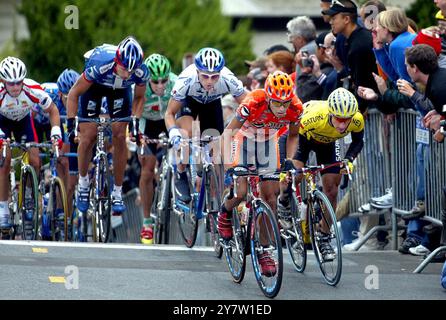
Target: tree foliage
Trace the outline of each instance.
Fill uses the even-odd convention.
[[[436,6],[433,1],[420,0],[416,0],[406,12],[408,16],[414,20],[417,24],[419,29],[428,27],[437,24],[435,17],[435,15],[439,10]]]
[[[219,0],[152,0],[148,1],[128,0],[75,0],[71,1],[49,0],[23,0],[20,11],[26,17],[31,37],[19,44],[19,51],[30,71],[30,76],[39,81],[54,81],[62,70],[68,67],[81,71],[83,67],[83,54],[88,50],[104,43],[118,44],[127,35],[134,35],[142,46],[146,55],[156,52],[166,55],[171,61],[174,69],[177,73],[181,71],[182,57],[186,52],[195,52],[202,47],[210,46],[220,49],[224,54],[228,67],[236,73],[242,73],[246,70],[242,61],[255,57],[250,47],[251,33],[249,20],[242,21],[231,31],[231,18],[221,16]],[[67,29],[64,24],[70,16],[64,9],[71,4],[79,9],[79,29]]]

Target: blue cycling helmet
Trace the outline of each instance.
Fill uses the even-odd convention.
[[[143,62],[143,58],[144,56],[143,51],[139,43],[133,37],[129,36],[119,43],[116,53],[116,61],[126,69],[127,71],[132,72],[139,67],[140,67]]]
[[[80,76],[76,71],[69,69],[65,69],[59,76],[57,82],[57,86],[59,90],[62,94],[68,94],[71,88],[76,82]]]
[[[199,50],[195,57],[195,64],[198,70],[205,72],[220,72],[223,68],[225,66],[225,62],[224,58],[222,54],[219,50],[212,48],[203,48]]]

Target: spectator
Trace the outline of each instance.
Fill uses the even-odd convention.
[[[321,0],[320,3],[321,12],[322,12],[329,9],[331,5],[332,1],[333,0]],[[328,24],[330,20],[330,16],[326,15],[322,13],[322,17],[324,21],[324,22]]]
[[[278,45],[274,45],[266,49],[263,53],[264,56],[267,56],[275,52],[281,51],[285,51],[292,52],[286,46],[279,44]]]
[[[323,14],[330,16],[330,22],[333,34],[342,34],[347,39],[346,42],[347,57],[345,66],[351,79],[351,84],[347,85],[351,91],[357,93],[357,87],[362,86],[373,88],[378,88],[373,78],[372,74],[377,72],[375,60],[372,49],[372,35],[367,29],[360,27],[357,23],[358,18],[357,7],[351,0],[338,0],[332,4],[328,10],[323,11]],[[368,108],[368,102],[358,97],[360,112],[363,112]],[[342,79],[343,75],[338,73],[338,79]]]
[[[251,61],[247,60],[245,60],[245,65],[248,66],[250,71],[255,68],[259,68],[263,71],[264,70],[266,70],[266,64],[267,58],[265,57],[260,57],[256,59]]]
[[[268,70],[267,72],[266,64],[267,58],[265,57],[260,57],[253,61],[245,61],[245,65],[249,66],[249,72],[246,77],[250,80],[250,85],[246,88],[251,91],[256,89],[263,88],[266,79],[268,75]]]
[[[278,51],[271,54],[266,57],[267,59],[265,64],[268,74],[271,74],[278,70],[289,74],[293,73],[295,65],[294,58],[293,54],[288,51]]]
[[[406,15],[402,9],[396,8],[380,12],[377,17],[375,31],[376,31],[377,43],[382,43],[383,45],[379,47],[375,47],[373,50],[377,59],[379,64],[391,81],[395,82],[401,78],[407,81],[411,81],[406,69],[404,55],[404,50],[412,45],[412,42],[416,35],[407,31],[408,29],[408,21]]]

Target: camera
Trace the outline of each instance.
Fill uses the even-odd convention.
[[[312,59],[309,56],[309,55],[308,51],[301,51],[302,59],[302,66],[304,67],[308,67],[312,68],[314,64]]]

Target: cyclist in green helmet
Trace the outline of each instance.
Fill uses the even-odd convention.
[[[169,61],[165,56],[155,53],[147,58],[144,63],[150,71],[150,75],[145,95],[145,101],[143,109],[138,112],[141,114],[136,114],[137,118],[140,118],[139,127],[139,132],[153,139],[157,139],[160,133],[167,132],[164,121],[164,117],[171,92],[177,78],[175,74],[171,72],[171,66]],[[153,240],[153,221],[150,214],[153,198],[150,196],[154,194],[153,185],[154,173],[157,160],[157,145],[153,144],[144,146],[144,153],[141,157],[140,149],[138,153],[141,166],[141,173],[139,185],[142,196],[141,197],[144,214],[143,226],[140,235],[142,244],[152,244]]]

